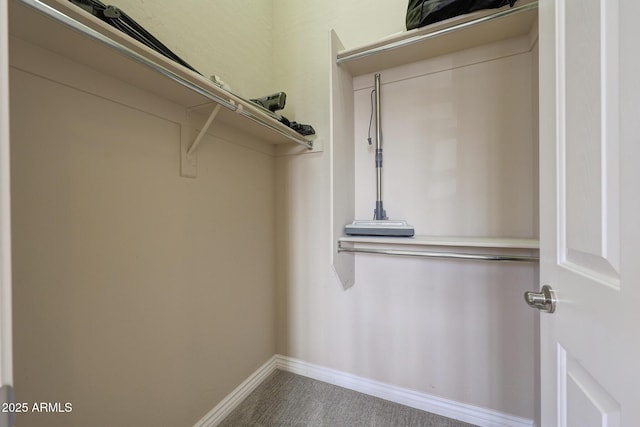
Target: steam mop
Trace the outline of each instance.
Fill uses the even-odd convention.
[[[351,224],[346,225],[344,229],[346,235],[375,236],[406,237],[410,237],[414,235],[414,227],[409,225],[403,220],[389,220],[383,207],[382,194],[382,160],[383,158],[381,125],[380,120],[381,115],[380,100],[380,74],[375,74],[374,78],[376,139],[375,163],[376,171],[376,199],[373,220],[356,220]]]

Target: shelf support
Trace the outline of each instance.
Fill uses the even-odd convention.
[[[221,109],[221,105],[217,104],[212,111],[206,122],[189,148],[186,153],[187,157],[192,156],[202,140],[205,134],[211,125],[213,121]]]
[[[187,123],[181,123],[181,176],[186,177],[195,178],[197,175],[197,160],[196,151],[204,136],[218,114],[222,106],[221,104],[216,104],[208,118],[196,137],[189,145],[190,127]]]

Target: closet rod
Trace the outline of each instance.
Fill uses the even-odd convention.
[[[342,56],[338,52],[336,63],[339,65],[345,62],[359,59],[376,54],[396,49],[451,33],[480,24],[502,18],[506,16],[512,15],[534,9],[538,7],[538,1],[535,1],[521,6],[515,7],[490,15],[448,27],[429,33],[412,37],[362,51]]]
[[[451,252],[419,251],[386,249],[362,248],[344,248],[339,242],[338,247],[338,252],[362,253],[401,256],[420,257],[447,259],[470,260],[493,261],[512,261],[535,262],[539,262],[539,257],[535,256],[504,255],[482,254],[475,254]]]
[[[94,40],[147,67],[183,86],[219,104],[232,111],[237,112],[253,121],[258,123],[270,129],[292,141],[305,146],[309,149],[313,149],[313,142],[304,138],[299,139],[284,132],[265,120],[249,111],[235,104],[234,101],[225,99],[194,83],[182,77],[170,70],[100,33],[68,16],[52,7],[38,0],[17,0],[22,4],[33,9],[73,30]],[[197,78],[204,78],[196,74]]]

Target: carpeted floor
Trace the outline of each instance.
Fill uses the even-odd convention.
[[[473,427],[472,425],[415,409],[287,372],[277,370],[240,404],[219,426],[224,427],[251,427],[294,426],[351,427],[361,426],[392,427],[396,426],[411,427],[415,426],[428,427]]]

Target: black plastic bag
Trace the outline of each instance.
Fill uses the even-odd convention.
[[[97,0],[68,0],[72,3],[82,8],[110,25],[142,43],[166,57],[196,72],[199,72],[173,52],[134,20],[121,10],[114,6],[104,4]]]
[[[517,0],[409,0],[406,18],[406,26],[407,30],[418,28],[429,24],[461,15],[484,9],[500,8],[508,4],[512,7]]]

